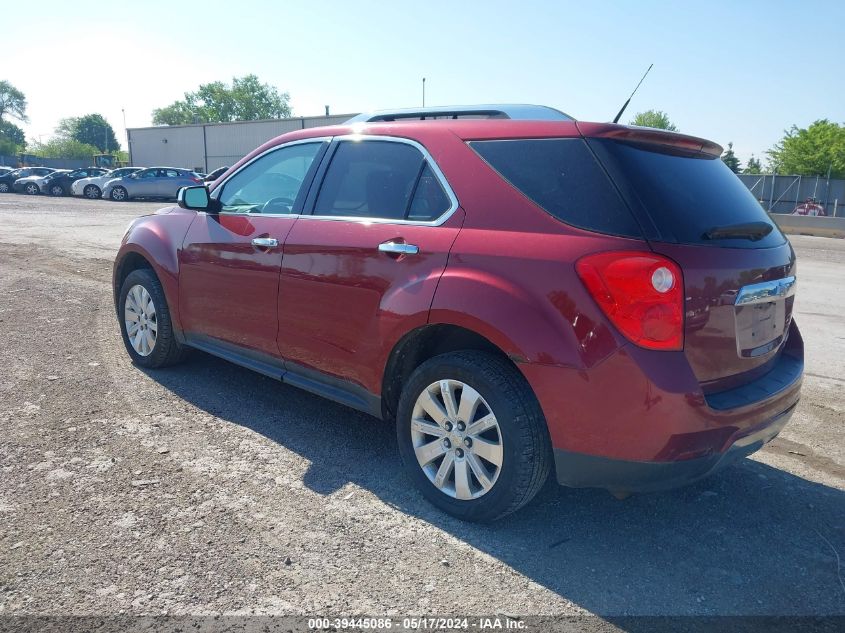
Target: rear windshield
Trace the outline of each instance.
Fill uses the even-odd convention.
[[[529,139],[473,141],[469,144],[486,162],[514,187],[554,217],[568,224],[591,231],[622,236],[641,238],[642,233],[636,221],[583,139]]]
[[[719,158],[707,155],[683,153],[602,139],[590,139],[590,144],[622,191],[626,194],[633,209],[650,217],[663,241],[731,247],[765,248],[783,244],[784,238],[766,212],[746,187]],[[736,238],[713,240],[705,239],[704,234],[714,228],[747,223],[765,222],[773,226],[772,232],[757,241]]]

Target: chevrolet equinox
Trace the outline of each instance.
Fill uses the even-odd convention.
[[[793,316],[797,261],[791,245],[751,194],[720,159],[721,147],[707,140],[658,130],[578,121],[548,108],[392,114],[285,134],[253,151],[207,188],[193,185],[180,190],[177,206],[133,221],[125,235],[114,266],[113,289],[123,341],[134,363],[147,369],[172,365],[193,347],[395,423],[400,454],[409,477],[435,506],[465,520],[488,521],[513,512],[531,500],[553,471],[560,485],[605,488],[617,494],[667,489],[697,480],[760,448],[782,430],[799,400],[804,346]]]

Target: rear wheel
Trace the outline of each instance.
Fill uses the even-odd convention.
[[[112,188],[110,195],[111,199],[115,201],[124,201],[128,199],[128,192],[124,187],[120,186],[116,186]]]
[[[99,187],[95,185],[88,185],[83,189],[83,194],[86,198],[93,199],[99,199],[101,196],[101,191]]]
[[[50,186],[49,191],[50,195],[54,196],[59,197],[64,195],[64,188],[60,185],[57,184]]]
[[[4,182],[0,182],[0,193],[8,193],[10,189],[10,188],[8,184]]]
[[[33,183],[27,183],[24,188],[25,193],[29,195],[36,195],[40,193],[40,190],[37,184]]]
[[[552,464],[551,446],[544,418],[534,395],[523,376],[507,361],[489,353],[474,351],[465,351],[440,355],[429,360],[416,369],[403,389],[398,409],[397,430],[399,447],[405,469],[429,501],[442,510],[461,519],[476,521],[490,521],[515,511],[530,501],[547,480]]]
[[[119,322],[124,343],[132,361],[143,367],[158,368],[172,365],[182,360],[185,354],[185,348],[179,344],[175,337],[168,305],[160,281],[151,269],[140,269],[131,272],[123,282],[119,296]]]

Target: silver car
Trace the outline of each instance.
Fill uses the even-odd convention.
[[[162,198],[175,199],[180,188],[202,184],[202,180],[189,170],[169,167],[151,167],[136,172],[130,175],[108,181],[103,188],[103,197],[116,201],[123,201],[135,198]]]
[[[93,199],[99,199],[102,194],[102,190],[104,186],[108,181],[120,178],[139,171],[142,168],[136,167],[124,167],[115,169],[106,174],[77,180],[71,184],[71,193],[75,196],[83,196]]]

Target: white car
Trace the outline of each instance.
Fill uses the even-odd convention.
[[[106,182],[116,178],[122,178],[142,169],[138,167],[125,167],[116,169],[103,175],[81,179],[74,182],[71,186],[71,193],[75,196],[84,196],[91,199],[98,199],[102,196],[102,191]]]

